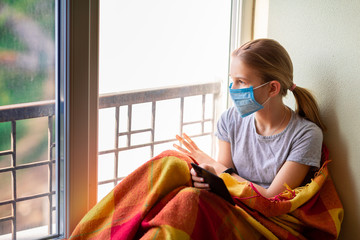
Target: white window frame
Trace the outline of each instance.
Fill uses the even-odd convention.
[[[231,19],[231,25],[230,48],[230,52],[241,46],[244,43],[254,39],[254,17],[256,2],[256,0],[232,0]]]
[[[232,0],[231,11],[230,37],[229,48],[229,56],[231,56],[231,52],[238,48],[243,44],[254,39],[254,30],[255,14],[256,0]],[[229,93],[227,90],[226,105],[228,107],[232,105],[232,101],[230,97]],[[228,86],[230,83],[230,76],[228,79]],[[230,57],[229,59],[229,69],[230,67]],[[229,73],[230,68],[227,72]]]
[[[66,29],[64,29],[65,35],[63,40],[65,44],[64,59],[65,86],[64,91],[65,113],[66,117],[64,129],[66,165],[65,171],[66,179],[65,210],[64,223],[65,238],[69,237],[79,221],[96,203],[97,189],[97,140],[98,118],[98,44],[99,10],[99,0],[75,0],[77,1],[66,0],[64,3]]]

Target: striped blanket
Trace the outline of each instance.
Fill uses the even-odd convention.
[[[248,182],[238,182],[228,174],[221,175],[236,203],[235,207],[220,197],[208,191],[193,188],[189,171],[192,160],[179,152],[170,150],[162,153],[144,164],[121,182],[103,199],[88,212],[79,223],[69,238],[73,240],[84,239],[185,239],[247,239],[337,239],[343,217],[343,208],[328,172],[326,161],[308,185],[294,189],[288,189],[274,198],[269,199],[261,196],[253,185]]]

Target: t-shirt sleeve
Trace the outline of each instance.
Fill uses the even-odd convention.
[[[223,112],[220,118],[217,123],[217,131],[216,129],[215,135],[218,139],[223,141],[230,142],[229,127],[229,116],[228,111],[224,111],[226,112]]]
[[[318,168],[320,167],[321,155],[321,151],[323,140],[323,134],[320,128],[314,124],[306,127],[300,132],[299,136],[293,144],[289,155],[287,159],[288,161],[292,161],[300,163],[305,165],[312,166]]]

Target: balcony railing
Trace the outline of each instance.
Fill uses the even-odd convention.
[[[141,149],[145,147],[150,149],[150,157],[153,157],[155,153],[155,147],[164,143],[177,142],[175,136],[166,139],[156,140],[156,133],[161,128],[156,128],[157,114],[157,105],[162,101],[178,99],[179,103],[179,116],[177,116],[179,123],[179,130],[178,134],[182,134],[185,127],[194,126],[194,128],[200,128],[197,134],[191,134],[192,138],[207,136],[211,138],[213,150],[214,140],[215,111],[220,89],[220,83],[208,83],[204,84],[191,85],[175,87],[169,87],[158,89],[106,94],[100,96],[99,101],[100,117],[102,109],[114,109],[115,117],[115,123],[113,127],[114,146],[107,149],[99,151],[99,159],[102,155],[113,154],[113,174],[109,179],[98,181],[98,186],[107,185],[115,186],[124,176],[118,173],[119,166],[124,159],[120,159],[119,155],[121,152],[136,149]],[[0,207],[7,205],[11,205],[11,214],[4,216],[0,215],[0,224],[7,222],[11,222],[11,231],[12,239],[16,239],[17,227],[17,204],[24,201],[35,199],[46,198],[49,206],[48,214],[48,235],[53,235],[54,216],[56,216],[56,202],[54,197],[57,193],[57,190],[52,183],[55,182],[53,173],[56,160],[52,158],[55,145],[53,140],[55,105],[55,101],[43,101],[37,102],[4,106],[0,107],[0,122],[11,122],[11,145],[10,149],[0,152],[0,156],[11,156],[11,165],[6,167],[0,168],[0,173],[11,173],[11,199],[0,200]],[[18,164],[16,160],[18,151],[17,146],[17,121],[43,117],[48,117],[48,158],[45,160],[22,164]],[[41,193],[23,197],[18,197],[17,184],[17,171],[24,169],[34,169],[39,166],[48,166],[48,176],[47,191]],[[133,119],[133,107],[138,104],[147,104],[151,106],[151,122],[150,127],[139,129],[133,129],[132,125]],[[201,110],[200,119],[189,121],[185,121],[184,115],[185,99],[198,96],[201,101]],[[133,136],[145,133],[149,135],[149,141],[135,144],[132,140]],[[126,108],[126,128],[122,127],[121,108]],[[121,145],[118,138],[126,138],[125,144]],[[211,108],[211,116],[205,113],[207,107]],[[207,102],[209,99],[213,103],[209,106]],[[210,129],[204,126],[210,123]],[[35,171],[33,176],[37,176]]]
[[[4,226],[6,222],[11,222],[11,231],[12,239],[16,239],[18,230],[17,228],[18,224],[17,217],[17,204],[26,201],[36,199],[47,198],[49,208],[48,212],[49,214],[48,235],[53,235],[53,227],[54,211],[56,210],[53,197],[56,193],[56,189],[53,189],[52,178],[55,161],[53,158],[53,150],[55,145],[53,141],[53,118],[55,111],[55,101],[42,101],[40,102],[10,105],[0,107],[0,122],[11,122],[11,146],[9,150],[1,151],[0,156],[11,156],[11,162],[10,166],[0,168],[0,174],[11,173],[11,199],[0,201],[0,207],[10,205],[12,214],[0,217],[0,223]],[[42,117],[48,117],[48,156],[46,160],[22,164],[17,164],[17,121]],[[41,166],[47,166],[48,170],[49,180],[47,184],[47,191],[42,193],[18,197],[18,188],[17,174],[20,170],[29,169],[34,169]],[[6,227],[1,227],[0,230],[6,231]],[[5,191],[1,190],[0,192],[5,195]],[[36,173],[32,176],[35,177]]]

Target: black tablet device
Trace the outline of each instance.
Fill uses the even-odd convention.
[[[205,182],[209,184],[211,190],[210,191],[220,196],[226,200],[233,205],[235,205],[235,204],[223,180],[219,177],[194,163],[190,163],[196,172],[198,176],[204,178]]]

